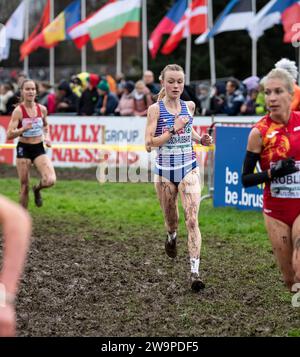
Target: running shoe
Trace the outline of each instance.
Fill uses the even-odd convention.
[[[43,204],[42,196],[41,195],[40,190],[37,189],[36,186],[32,186],[34,187],[31,189],[33,189],[34,197],[35,204],[37,207],[41,207]]]
[[[168,235],[165,242],[165,251],[167,255],[171,258],[176,258],[177,254],[176,239],[177,238],[169,240]]]
[[[194,292],[198,292],[203,289],[205,288],[205,284],[203,282],[200,278],[200,277],[198,273],[191,273],[190,279],[191,283],[191,288]]]

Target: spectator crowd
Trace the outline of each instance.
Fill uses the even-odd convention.
[[[155,82],[153,71],[146,70],[142,79],[135,82],[126,79],[124,75],[120,75],[114,78],[110,75],[100,75],[93,73],[84,72],[74,75],[68,80],[63,80],[54,88],[47,82],[43,81],[37,82],[38,94],[38,102],[46,106],[49,114],[58,113],[70,113],[82,116],[102,115],[135,116],[146,116],[148,107],[157,100],[161,85]],[[223,81],[217,81],[212,87],[208,84],[202,83],[196,86],[185,85],[181,99],[194,101],[196,105],[196,114],[204,116],[217,115],[235,116],[240,115],[264,115],[267,111],[264,98],[264,78],[252,76],[241,81],[233,77]],[[0,83],[0,115],[10,115],[19,101],[20,94],[18,88],[27,75],[20,71],[15,83],[9,80]],[[285,59],[281,59],[274,66],[284,68],[291,73],[295,81],[295,93],[292,105],[294,110],[300,110],[300,89],[296,84],[298,72],[295,62]]]

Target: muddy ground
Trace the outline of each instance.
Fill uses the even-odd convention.
[[[291,307],[290,298],[284,300],[281,296],[283,292],[271,252],[258,252],[238,242],[230,243],[206,236],[202,265],[202,275],[207,285],[206,289],[199,294],[191,293],[188,281],[188,262],[185,238],[181,240],[179,246],[179,257],[173,261],[166,257],[163,249],[164,237],[153,236],[150,232],[144,232],[142,236],[134,232],[127,232],[131,237],[124,241],[114,241],[114,233],[98,230],[93,234],[95,239],[86,241],[79,235],[75,237],[64,233],[64,222],[58,222],[57,232],[46,233],[49,222],[39,222],[39,227],[35,231],[29,259],[18,299],[18,328],[20,336],[266,336],[287,335],[289,331],[299,326],[299,311]]]
[[[62,220],[54,223],[42,217],[35,221],[32,245],[17,301],[18,336],[286,336],[299,330],[300,309],[291,307],[291,295],[283,288],[271,250],[254,249],[250,244],[240,243],[239,239],[228,241],[211,236],[203,237],[203,253],[201,265],[202,276],[207,285],[205,290],[197,294],[191,292],[188,280],[189,262],[187,256],[186,237],[179,237],[179,256],[173,261],[164,254],[164,238],[162,226],[160,236],[152,231],[133,229],[127,233],[127,240],[118,240],[118,227],[111,231],[92,228],[81,222],[71,222],[78,225],[76,235],[69,233],[67,228],[70,223]],[[84,239],[86,230],[90,230],[89,235],[92,239]],[[85,172],[80,178],[87,178],[92,174]],[[14,168],[11,175],[15,177]],[[6,170],[6,177],[10,174]]]

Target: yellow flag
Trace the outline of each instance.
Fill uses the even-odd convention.
[[[65,19],[64,12],[61,12],[43,31],[44,38],[46,45],[51,45],[57,42],[65,40]]]

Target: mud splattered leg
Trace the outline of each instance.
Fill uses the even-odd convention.
[[[197,168],[192,171],[184,177],[179,186],[179,190],[181,197],[185,217],[185,221],[188,233],[188,247],[190,258],[200,259],[201,241],[201,235],[199,227],[198,218],[199,209],[200,205],[201,192],[200,187],[200,178],[199,169]]]
[[[178,209],[178,191],[177,186],[167,180],[163,180],[160,176],[156,176],[155,181],[155,187],[160,203],[164,216],[165,222],[165,226],[168,232],[171,233],[176,232],[178,227],[179,214]]]
[[[300,216],[298,216],[296,220],[294,222],[292,229],[293,252],[292,259],[292,264],[295,275],[294,278],[294,282],[296,283],[300,283]]]
[[[286,286],[290,289],[294,283],[294,276],[295,274],[292,265],[292,257],[293,251],[291,235],[291,228],[286,224],[265,214],[264,213],[264,218],[266,227],[268,234],[270,240],[272,245],[273,251],[283,276],[284,281]]]
[[[28,206],[29,188],[29,175],[31,164],[31,160],[29,159],[21,159],[17,158],[16,162],[17,170],[20,181],[20,204],[25,208],[29,207]]]

